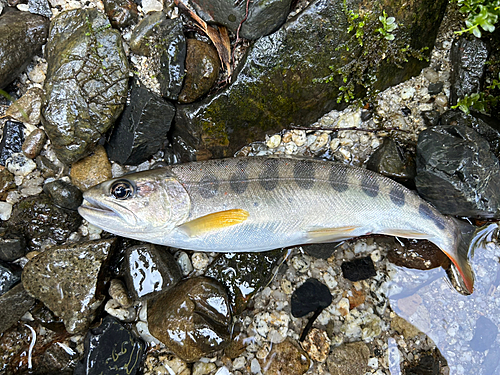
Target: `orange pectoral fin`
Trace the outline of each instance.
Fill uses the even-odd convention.
[[[357,226],[344,226],[346,227],[326,228],[315,229],[307,231],[307,235],[309,242],[314,243],[333,242],[345,240],[355,237],[351,234],[354,230],[360,228]]]
[[[179,226],[180,229],[186,232],[186,234],[192,237],[198,236],[205,233],[228,227],[244,222],[249,217],[249,213],[245,210],[241,209],[232,209],[230,210],[222,211],[213,213],[194,219]]]

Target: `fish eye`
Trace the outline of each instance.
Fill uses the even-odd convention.
[[[129,198],[133,196],[134,194],[134,188],[132,184],[128,181],[124,180],[119,180],[112,184],[110,190],[111,195],[112,195],[117,199],[124,200]]]

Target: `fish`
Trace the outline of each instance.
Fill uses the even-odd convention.
[[[166,246],[197,251],[224,252],[254,252],[314,243],[336,242],[371,234],[379,234],[406,238],[425,239],[433,243],[450,258],[468,292],[473,293],[474,277],[468,259],[470,247],[478,232],[471,224],[441,214],[430,204],[402,185],[388,178],[366,169],[323,160],[266,156],[262,157],[240,157],[184,163],[131,174],[106,181],[84,192],[84,200],[78,211],[88,222],[106,231],[116,235]]]

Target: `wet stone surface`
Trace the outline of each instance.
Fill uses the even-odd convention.
[[[148,323],[151,334],[162,342],[179,357],[188,362],[192,362],[223,348],[228,344],[230,337],[230,330],[231,316],[228,298],[222,285],[213,279],[204,277],[194,277],[186,280],[178,284],[148,304]]]
[[[48,32],[49,20],[41,16],[25,12],[20,12],[9,7],[0,17],[0,35],[2,35],[0,42],[0,89],[2,89],[15,79],[26,67],[34,55],[40,52],[42,47],[46,40]]]
[[[75,368],[74,375],[92,375],[113,373],[119,375],[133,375],[137,374],[142,363],[142,359],[145,349],[144,343],[114,318],[107,316],[98,327],[90,329],[86,336],[84,344],[85,348],[84,357],[82,361]]]
[[[182,23],[180,19],[167,19],[163,12],[152,12],[145,17],[137,26],[134,30],[130,42],[130,47],[133,52],[140,55],[147,56],[149,70],[148,77],[140,77],[142,83],[147,84],[150,78],[153,76],[159,85],[159,94],[163,97],[176,100],[182,87],[182,83],[184,76],[184,64],[186,53],[186,41],[184,36]]]
[[[43,190],[50,198],[54,204],[60,207],[71,210],[76,210],[81,204],[83,199],[81,191],[77,187],[70,183],[62,180],[55,180],[44,185]]]
[[[260,363],[260,368],[264,370],[266,374],[299,375],[306,373],[310,365],[310,360],[305,352],[297,343],[290,339],[288,339],[279,344],[274,345],[268,356],[259,361]]]
[[[6,293],[2,294],[0,297],[0,313],[2,317],[0,321],[0,333],[3,333],[16,323],[35,303],[35,299],[29,295],[21,283],[12,288]]]
[[[0,296],[8,291],[16,284],[20,281],[20,276],[19,271],[17,272],[9,267],[5,266],[0,263]]]
[[[93,154],[73,164],[70,173],[72,183],[80,190],[84,191],[93,186],[112,178],[111,166],[105,148],[99,144],[96,148]]]
[[[99,290],[103,281],[99,276],[103,274],[101,269],[105,266],[114,246],[115,240],[100,240],[68,245],[64,245],[50,248],[29,261],[23,270],[22,281],[24,286],[30,295],[40,300],[55,314],[63,319],[67,331],[71,333],[85,332],[94,318],[97,309],[105,298]]]
[[[40,120],[40,116],[43,92],[42,88],[36,87],[32,87],[17,100],[9,106],[9,107],[6,111],[6,116],[10,117],[13,120],[20,122],[24,122],[30,125],[35,126],[39,124]]]
[[[121,164],[136,165],[145,161],[161,149],[168,143],[167,134],[170,128],[171,122],[175,114],[175,109],[174,105],[140,85],[134,80],[130,94],[130,102],[126,107],[120,119],[115,125],[113,131],[109,140],[106,144],[106,149],[110,159]]]
[[[24,141],[24,134],[23,132],[24,126],[22,123],[14,121],[8,121],[3,125],[3,130],[2,139],[0,143],[0,164],[5,166],[6,160],[11,157],[13,153],[18,153],[22,151],[22,145]]]
[[[464,125],[457,124],[455,125],[437,126],[426,130],[420,133],[417,148],[417,174],[415,181],[418,192],[422,197],[433,204],[442,214],[471,217],[496,218],[500,217],[500,198],[498,188],[500,184],[500,164],[498,159],[491,151],[489,143],[474,130]]]
[[[274,251],[262,253],[235,253],[221,254],[213,261],[205,272],[205,276],[211,277],[217,280],[226,287],[231,301],[233,314],[238,315],[244,311],[249,301],[263,286],[267,285],[273,276],[275,269],[283,260],[284,254],[282,250],[274,250]]]
[[[12,230],[4,228],[0,228],[0,260],[8,262],[13,261],[25,255],[26,249],[26,242],[24,236],[20,233],[15,230]]]
[[[155,297],[171,288],[181,280],[181,273],[179,267],[172,254],[166,248],[158,248],[151,244],[145,244],[131,247],[126,250],[124,266],[125,270],[125,280],[128,288],[134,299],[139,300],[149,299]]]
[[[354,375],[363,374],[369,370],[367,365],[370,354],[370,349],[364,342],[355,342],[346,344],[333,348],[327,360],[328,368],[332,375]]]
[[[47,137],[45,133],[42,129],[36,129],[28,135],[22,145],[22,151],[27,158],[33,159],[39,155],[46,141]]]
[[[411,180],[415,177],[415,162],[413,158],[407,154],[405,155],[402,149],[398,146],[396,142],[390,138],[386,138],[382,144],[371,156],[367,163],[367,168],[381,174],[401,182]]]
[[[40,248],[45,241],[59,244],[64,242],[72,232],[76,231],[82,220],[79,214],[75,211],[67,210],[59,207],[54,204],[47,195],[43,194],[37,196],[29,197],[16,204],[13,209],[11,218],[8,225],[21,232],[25,235],[29,248],[33,250]]]
[[[138,20],[138,13],[137,4],[131,0],[103,0],[104,5],[104,9],[113,27],[119,28],[123,28],[135,24]]]
[[[108,19],[96,9],[76,9],[61,13],[52,20],[49,38],[45,49],[48,65],[47,78],[44,85],[45,101],[42,111],[42,122],[58,158],[65,163],[70,164],[90,154],[100,138],[112,125],[123,109],[128,87],[128,65],[120,34],[111,28]]]
[[[429,241],[421,240],[398,238],[398,240],[393,242],[394,244],[388,252],[387,257],[389,261],[396,265],[408,268],[425,270],[442,266],[446,267],[449,263],[449,258],[435,245]]]

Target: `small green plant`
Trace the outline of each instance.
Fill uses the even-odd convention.
[[[493,79],[492,83],[486,87],[486,90],[476,93],[470,95],[466,95],[458,100],[456,105],[452,106],[453,110],[454,109],[458,108],[467,114],[469,113],[471,108],[481,112],[486,113],[489,107],[493,107],[497,105],[500,101],[500,96],[491,95],[489,92],[491,90],[500,89],[500,72],[497,79]]]
[[[377,32],[383,36],[386,40],[391,41],[395,39],[395,37],[392,33],[398,26],[396,22],[394,17],[388,17],[384,9],[383,11],[383,15],[378,17],[379,18],[380,23],[381,21],[382,27],[376,29]]]
[[[363,46],[364,27],[366,22],[363,16],[351,10],[348,10],[344,1],[345,12],[346,12],[348,19],[349,27],[348,25],[347,32],[350,33],[355,31],[354,36],[358,41],[360,46]]]
[[[468,32],[473,34],[479,38],[482,36],[481,28],[484,31],[493,32],[496,24],[500,15],[500,0],[454,0],[460,7],[460,12],[464,14],[466,17],[465,23],[467,28],[457,32],[457,34],[460,34]]]

